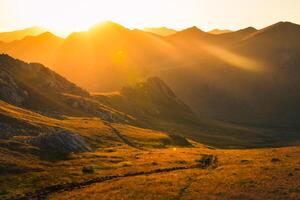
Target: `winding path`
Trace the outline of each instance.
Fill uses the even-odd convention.
[[[82,182],[76,182],[64,184],[60,184],[51,186],[38,190],[24,194],[22,197],[14,197],[7,200],[42,200],[47,199],[48,196],[52,194],[57,193],[79,189],[89,186],[93,184],[100,183],[111,180],[121,178],[140,176],[147,175],[164,173],[182,170],[194,169],[196,168],[200,169],[204,169],[207,168],[198,164],[196,165],[187,166],[183,166],[168,168],[161,168],[148,171],[144,172],[144,171],[139,172],[127,173],[123,174],[106,176],[98,177]]]

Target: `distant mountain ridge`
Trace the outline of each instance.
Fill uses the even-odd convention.
[[[176,33],[177,32],[176,30],[165,27],[158,27],[156,28],[144,28],[143,30],[147,32],[149,32],[162,36],[168,36]]]
[[[6,32],[0,32],[0,41],[5,42],[11,42],[15,40],[20,40],[26,37],[27,36],[36,36],[43,33],[47,31],[46,29],[39,27],[31,27],[29,28],[28,28],[21,30]]]
[[[190,106],[184,103],[176,94],[161,78],[155,77],[151,77],[144,81],[124,87],[120,90],[112,94],[91,94],[54,72],[40,64],[28,63],[15,59],[7,55],[0,55],[0,116],[2,120],[0,125],[5,133],[3,137],[10,137],[16,134],[35,136],[40,131],[49,132],[52,134],[43,136],[33,143],[43,148],[46,144],[42,141],[52,141],[60,143],[58,140],[62,139],[62,143],[67,143],[68,138],[73,140],[74,144],[78,144],[75,149],[81,152],[81,147],[84,143],[81,138],[73,135],[72,131],[68,130],[62,130],[61,127],[70,126],[67,122],[61,122],[71,120],[98,119],[107,126],[111,126],[116,123],[128,126],[132,126],[167,132],[171,135],[181,137],[188,138],[208,144],[225,147],[251,147],[268,145],[289,144],[293,138],[298,138],[294,133],[288,133],[289,137],[284,135],[284,141],[282,133],[269,129],[253,128],[211,119],[203,115],[199,116]],[[84,127],[90,124],[77,124]],[[71,146],[65,148],[72,150],[72,143]],[[207,93],[209,99],[211,94]],[[58,124],[58,120],[63,120],[59,123]],[[58,137],[62,133],[62,137]]]
[[[299,25],[287,22],[281,22],[260,30],[250,27],[236,31],[216,35],[205,32],[196,27],[189,28],[164,37],[138,30],[131,30],[112,22],[93,27],[89,31],[74,33],[65,39],[54,37],[37,36],[9,43],[0,43],[0,51],[8,53],[13,56],[28,61],[40,62],[45,64],[85,89],[95,92],[107,92],[119,90],[122,86],[144,81],[149,77],[158,76],[173,88],[174,92],[197,112],[213,118],[242,123],[267,124],[275,125],[282,120],[286,125],[296,127],[299,107],[296,102],[300,99],[296,91],[299,87],[298,70],[300,50],[299,44],[300,38]]]
[[[210,31],[209,32],[209,33],[214,34],[221,34],[233,32],[234,31],[228,30],[214,29]]]

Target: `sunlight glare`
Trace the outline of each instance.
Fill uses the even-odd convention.
[[[233,66],[244,70],[256,72],[263,70],[263,66],[257,61],[255,61],[251,59],[237,54],[229,51],[229,50],[222,49],[222,48],[210,45],[203,45],[200,47],[212,55]]]

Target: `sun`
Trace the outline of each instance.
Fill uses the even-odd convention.
[[[42,1],[36,0],[28,0],[24,1],[18,0],[14,11],[17,16],[17,22],[23,24],[28,24],[40,26],[47,28],[61,35],[66,35],[72,32],[86,30],[94,24],[104,21],[114,21],[120,23],[125,26],[130,28],[143,27],[153,24],[154,20],[153,15],[149,10],[153,10],[158,9],[151,4],[137,0],[122,1],[118,0],[88,0],[84,1],[74,0],[46,0]]]
[[[108,19],[108,17],[106,9],[100,9],[104,7],[110,7],[109,3],[103,4],[103,1],[90,1],[90,3],[85,3],[85,1],[73,1],[69,0],[65,1],[52,0],[50,1],[46,0],[44,1],[29,0],[25,1],[18,1],[17,7],[18,19],[24,24],[29,24],[45,27],[53,31],[62,35],[65,35],[75,31],[79,31],[87,29],[94,24],[100,21],[104,21]]]

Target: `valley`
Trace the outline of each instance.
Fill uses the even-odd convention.
[[[109,1],[69,1],[14,1],[0,0],[0,28],[5,27],[8,31],[0,32],[0,199],[7,200],[210,200],[300,200],[300,194],[300,57],[300,24],[261,17],[256,6],[251,16],[260,26],[244,26],[234,11],[226,19],[221,17],[231,5],[228,1],[214,3],[223,10],[217,13],[220,21],[234,20],[234,26],[222,26],[212,30],[213,19],[206,17],[210,12],[199,9],[213,1],[185,1],[199,6],[190,7],[188,16],[196,20],[166,16],[161,10],[185,10],[182,3],[161,1],[155,6],[144,28],[128,23],[124,25],[111,21],[88,26],[100,12],[103,17],[113,11],[116,16],[128,11],[121,19],[134,18],[137,24],[149,11],[153,2]],[[173,26],[152,26],[154,15],[159,17],[160,24],[171,19]],[[202,29],[192,24],[205,18],[206,26]],[[275,9],[277,4],[274,0],[264,4]],[[10,30],[17,22],[22,24],[20,30]],[[146,6],[143,12],[133,8]],[[291,5],[289,14],[298,7]],[[72,15],[72,22],[63,22]],[[247,11],[255,1],[251,1],[247,6]],[[183,12],[176,12],[176,16],[183,16]],[[25,24],[38,25],[24,28]],[[16,19],[6,21],[5,16]],[[14,10],[11,1],[18,5]],[[234,5],[247,1],[236,1]],[[110,10],[104,7],[111,4]],[[55,23],[48,23],[55,18]],[[58,31],[59,27],[66,32]],[[244,15],[240,9],[239,15]]]
[[[3,54],[0,58],[3,67],[9,65],[2,73],[0,111],[1,120],[0,155],[0,195],[1,199],[204,199],[210,198],[233,199],[280,199],[284,198],[297,199],[299,192],[300,154],[298,134],[294,133],[284,140],[281,133],[277,135],[274,130],[249,127],[199,117],[158,77],[151,78],[134,86],[125,87],[117,93],[103,93],[91,94],[64,79],[42,65],[28,64]],[[31,75],[43,73],[43,79]],[[29,69],[31,76],[26,76]],[[36,85],[37,80],[40,84]]]

